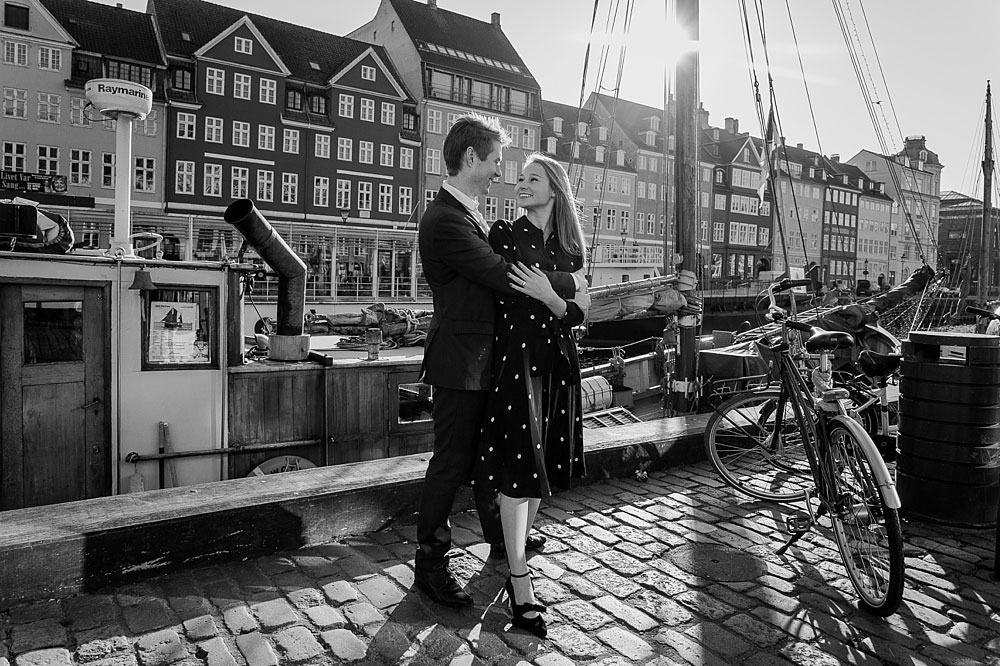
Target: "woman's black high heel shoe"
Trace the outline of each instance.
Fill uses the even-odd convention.
[[[525,630],[540,638],[545,638],[547,634],[546,622],[540,614],[530,619],[524,616],[531,611],[539,613],[546,612],[546,606],[532,603],[516,604],[511,578],[521,578],[529,576],[530,572],[519,575],[510,574],[505,584],[505,589],[510,602],[512,614],[512,625]]]

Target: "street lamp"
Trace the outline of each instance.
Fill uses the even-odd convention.
[[[347,208],[343,208],[339,210],[343,223],[346,224],[348,220],[350,211]]]
[[[866,280],[869,273],[869,260],[866,258],[864,261],[863,268],[863,272],[862,270],[863,275]]]

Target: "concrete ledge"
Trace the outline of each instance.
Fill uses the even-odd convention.
[[[378,530],[390,520],[415,512],[429,453],[408,456],[74,502],[0,513],[0,608],[31,600],[73,595],[124,583],[182,566],[244,558]],[[703,459],[702,437],[707,414],[585,431],[585,452],[589,480],[627,476]],[[472,508],[470,493],[460,494],[455,511]]]

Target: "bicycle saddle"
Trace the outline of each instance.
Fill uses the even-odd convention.
[[[855,343],[854,338],[851,334],[839,331],[830,331],[811,326],[810,336],[804,343],[805,349],[811,353],[834,350],[853,347]]]
[[[889,375],[899,368],[902,355],[898,354],[883,354],[875,352],[871,350],[862,350],[859,355],[858,362],[860,368],[865,375],[871,377],[881,377]]]

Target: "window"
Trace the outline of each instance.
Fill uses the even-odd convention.
[[[440,110],[434,109],[427,109],[427,131],[430,133],[438,134],[442,133],[442,114]]]
[[[562,118],[557,117],[552,119],[552,128],[554,133],[559,134],[562,132],[562,125],[563,123]]]
[[[260,201],[272,202],[274,193],[274,172],[269,170],[257,170],[256,174],[257,184],[257,199]]]
[[[722,194],[715,194],[715,203],[714,208],[717,210],[726,210],[726,195]]]
[[[314,178],[313,197],[313,205],[317,207],[329,207],[329,197],[330,181],[329,177],[317,176]]]
[[[283,152],[294,154],[299,154],[299,130],[293,129],[284,129],[283,134]]]
[[[437,194],[435,190],[429,189],[425,189],[425,197],[424,195],[425,202],[425,206],[430,204],[435,198]]]
[[[248,198],[249,169],[244,167],[232,167],[231,172],[231,197],[235,199],[241,199]]]
[[[234,146],[245,147],[249,147],[250,143],[250,123],[242,121],[233,121],[232,126],[232,143]]]
[[[413,168],[413,152],[412,148],[402,147],[400,149],[400,156],[399,165],[401,169],[412,170]]]
[[[37,113],[37,117],[40,122],[53,123],[60,123],[60,95],[48,93],[37,93],[38,102]]]
[[[27,119],[27,90],[3,87],[3,117],[8,118],[12,118]]]
[[[70,121],[72,126],[83,127],[91,127],[92,123],[91,119],[85,111],[87,102],[86,98],[71,97]]]
[[[191,113],[181,112],[177,112],[177,122],[176,137],[181,139],[196,140],[196,115]]]
[[[37,148],[37,166],[36,171],[41,174],[50,175],[55,175],[59,173],[59,147],[40,145]]]
[[[353,140],[345,137],[338,137],[338,150],[337,159],[341,161],[352,161],[353,157]]]
[[[102,181],[101,186],[104,188],[114,188],[116,179],[116,157],[114,153],[105,153],[102,153]]]
[[[4,7],[4,24],[6,27],[24,30],[29,30],[29,7],[7,2]]]
[[[532,128],[525,128],[523,133],[522,148],[526,150],[535,150],[535,144],[536,130]]]
[[[173,73],[173,87],[179,90],[183,90],[188,91],[192,90],[192,74],[190,70],[184,69],[176,69]]]
[[[354,118],[354,99],[353,95],[345,94],[341,93],[339,96],[338,111],[339,117]]]
[[[260,125],[258,129],[258,149],[263,150],[274,151],[275,147],[275,128],[272,126],[264,125]]]
[[[601,191],[603,188],[603,174],[597,173],[594,177],[594,191]]]
[[[286,90],[286,108],[294,110],[302,110],[303,96],[301,92],[294,90]]]
[[[234,89],[233,94],[234,98],[247,100],[251,99],[252,77],[249,75],[238,73],[234,73]]]
[[[367,65],[361,65],[361,77],[363,80],[374,81],[376,80],[376,72],[375,68]]]
[[[394,146],[390,144],[381,144],[380,149],[380,165],[386,167],[392,167],[394,164]]]
[[[372,208],[372,200],[373,190],[372,183],[368,182],[358,182],[358,209],[364,211],[370,211]]]
[[[360,120],[368,122],[374,122],[374,100],[362,98],[360,106],[360,112],[359,116]]]
[[[57,71],[61,70],[62,50],[42,46],[38,46],[38,66],[40,70]]]
[[[395,104],[388,102],[381,102],[381,123],[387,125],[394,126],[395,124],[396,109]]]
[[[206,117],[205,122],[205,141],[211,143],[217,143],[221,144],[223,141],[223,120],[220,118]]]
[[[610,193],[617,193],[618,189],[618,177],[614,175],[609,175],[607,179],[607,191]]]
[[[426,149],[425,170],[428,174],[440,175],[441,167],[441,151],[438,149]]]
[[[207,163],[204,166],[204,182],[203,193],[205,196],[222,197],[222,165]]]
[[[193,195],[195,184],[195,163],[191,161],[176,161],[175,188],[175,193],[180,194]]]
[[[79,149],[70,149],[70,173],[69,182],[71,185],[86,186],[91,186],[91,151]]]
[[[316,157],[329,159],[331,155],[331,137],[327,134],[317,134],[315,137],[314,153]]]
[[[282,173],[282,203],[289,204],[297,204],[298,177],[297,173]]]
[[[494,221],[497,219],[498,205],[498,197],[488,197],[485,200],[485,219],[489,221]]]
[[[615,230],[617,227],[617,213],[616,209],[608,209],[607,212],[606,226],[606,230]]]
[[[505,183],[509,184],[513,184],[517,182],[518,174],[518,163],[514,161],[505,161]]]
[[[327,100],[325,96],[321,95],[313,95],[309,97],[310,110],[311,112],[318,115],[326,115],[327,111]]]
[[[26,145],[22,143],[3,141],[2,169],[8,171],[13,171],[22,172],[26,171]]]
[[[515,148],[519,147],[519,137],[517,131],[517,127],[512,125],[506,125],[506,131],[511,142],[509,147]]]
[[[513,220],[517,218],[516,211],[516,204],[515,200],[511,199],[504,199],[503,214],[504,219]]]
[[[348,180],[338,179],[336,185],[336,206],[338,209],[345,210],[349,209],[351,205],[351,182]]]
[[[18,42],[8,39],[4,41],[4,48],[3,63],[10,64],[24,67],[28,67],[28,44],[23,42]],[[6,6],[11,7],[8,3]]]
[[[363,141],[359,141],[359,163],[372,164],[373,162],[373,142],[369,141]]]
[[[235,52],[250,55],[252,55],[253,51],[253,41],[236,35],[234,43],[234,48]]]
[[[413,199],[412,188],[408,187],[404,187],[400,186],[398,190],[399,198],[399,214],[409,215],[412,211],[412,201]]]
[[[632,182],[631,178],[622,178],[622,184],[621,193],[624,195],[631,195],[632,191]]]
[[[217,95],[224,95],[225,91],[225,74],[224,70],[208,67],[206,73],[206,93]]]
[[[147,114],[146,118],[141,120],[136,118],[133,123],[133,133],[149,136],[156,136],[158,123],[157,122],[157,110],[152,110]]]
[[[155,192],[155,158],[135,157],[134,162],[135,169],[134,174],[135,191],[140,192]]]
[[[275,80],[261,78],[259,82],[259,102],[272,105],[276,104],[276,89],[277,85]]]
[[[725,242],[725,222],[713,222],[713,242]]]
[[[392,185],[388,184],[379,184],[379,212],[392,212],[392,199],[393,201]]]
[[[106,66],[106,75],[110,78],[116,78],[128,80],[149,87],[153,87],[152,74],[152,68],[135,64],[113,61],[109,61]]]

